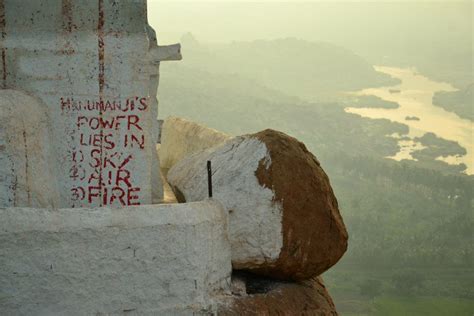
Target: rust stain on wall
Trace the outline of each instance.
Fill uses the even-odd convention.
[[[4,0],[0,0],[0,26],[1,40],[0,45],[1,49],[2,77],[3,84],[2,82],[2,85],[5,90],[7,86],[7,69],[6,54],[6,50],[8,50],[4,47],[4,43],[6,36],[6,26],[5,7]]]
[[[62,9],[63,29],[63,33],[65,40],[64,46],[59,49],[59,53],[66,55],[71,55],[75,53],[75,51],[71,43],[70,38],[70,34],[77,28],[73,21],[73,5],[72,0],[62,0]]]
[[[7,77],[6,60],[6,49],[4,48],[2,48],[2,59],[3,75],[2,80],[3,78],[3,89],[6,89],[7,87],[6,80],[7,82]]]
[[[99,0],[98,3],[99,8],[98,9],[99,14],[98,23],[98,43],[99,71],[98,77],[99,83],[99,95],[100,101],[102,104],[104,95],[105,81],[105,48],[104,31],[105,21],[104,4],[104,0]],[[103,137],[100,140],[100,158],[103,162]],[[99,181],[100,195],[100,206],[103,206],[102,191],[102,181]],[[99,176],[102,180],[103,168],[103,164],[101,163],[99,167]],[[99,109],[99,117],[102,118],[103,117],[103,113],[102,109]],[[103,128],[101,125],[100,130],[100,134],[103,134]]]
[[[63,0],[62,3],[62,15],[64,20],[63,21],[63,26],[65,30],[67,33],[71,33],[74,27],[73,22],[72,13],[72,1],[70,0]]]
[[[99,93],[102,98],[104,90],[105,84],[105,51],[104,30],[105,20],[103,0],[99,0],[98,4],[99,6],[98,32],[98,45],[99,67]]]
[[[11,169],[12,179],[11,183],[9,187],[12,193],[12,197],[10,198],[10,202],[14,208],[15,207],[17,206],[17,193],[18,179],[15,168],[15,163],[11,157],[10,156]]]
[[[28,152],[27,139],[26,132],[26,128],[24,127],[23,133],[24,151],[25,151],[24,155],[25,163],[25,174],[26,188],[28,205],[31,205],[31,197],[29,175],[29,169]]]

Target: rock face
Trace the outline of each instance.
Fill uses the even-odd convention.
[[[50,122],[47,113],[46,105],[23,92],[11,90],[0,90],[0,207],[55,207],[59,206],[59,200],[54,160],[50,146],[52,141],[51,137]]]
[[[260,315],[309,315],[319,316],[338,315],[336,311],[335,306],[330,296],[320,278],[313,279],[296,283],[282,283],[269,280],[253,281],[254,284],[247,283],[247,290],[249,295],[238,296],[226,303],[220,306],[218,315],[228,316],[237,315],[241,316]]]
[[[216,295],[229,293],[231,269],[230,244],[227,235],[227,214],[219,203],[214,200],[194,203],[129,207],[119,209],[105,208],[83,209],[36,209],[16,208],[0,209],[0,310],[2,315],[177,315],[207,314],[214,310]]]
[[[267,130],[256,134],[238,137],[218,146],[190,156],[180,161],[169,171],[168,181],[188,201],[196,201],[204,199],[207,195],[207,182],[206,161],[212,161],[213,175],[214,197],[222,203],[230,213],[230,236],[232,247],[232,261],[234,269],[248,270],[258,274],[280,279],[303,280],[319,275],[337,262],[347,249],[348,236],[342,219],[338,210],[338,205],[327,176],[316,159],[301,142],[282,133],[271,130]]]
[[[179,161],[190,154],[210,148],[220,144],[230,139],[230,136],[215,130],[181,118],[175,117],[170,117],[165,120],[162,126],[161,135],[161,145],[159,149],[159,155],[161,168],[166,171],[168,170]]]

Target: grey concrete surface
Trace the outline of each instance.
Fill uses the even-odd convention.
[[[208,200],[196,203],[131,207],[120,209],[103,208],[91,209],[40,209],[14,208],[0,209],[0,315],[190,315],[213,311],[215,297],[229,292],[231,269],[230,246],[227,235],[227,216],[219,202]]]

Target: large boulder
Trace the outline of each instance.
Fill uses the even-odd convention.
[[[50,148],[52,144],[50,124],[47,114],[47,108],[41,101],[19,91],[11,90],[0,90],[0,207],[55,207],[59,205],[59,199],[54,161]]]
[[[176,117],[169,117],[164,122],[161,129],[161,144],[159,147],[159,151],[160,167],[166,172],[168,170],[180,160],[193,153],[216,146],[230,139],[230,136],[223,133],[188,120]]]
[[[220,201],[230,213],[229,226],[232,249],[232,261],[234,269],[245,270],[275,278],[297,280],[304,280],[321,274],[337,262],[346,251],[348,235],[338,209],[337,201],[328,178],[317,159],[307,150],[304,144],[289,136],[273,130],[266,130],[260,133],[233,138],[221,145],[192,155],[178,162],[168,173],[168,181],[185,201],[197,201],[205,199],[208,193],[206,162],[212,160],[214,198]]]
[[[260,315],[316,315],[321,316],[338,315],[334,304],[320,277],[297,283],[276,282],[272,280],[261,280],[249,278],[244,278],[248,295],[243,294],[239,294],[220,306],[218,314],[224,316],[230,316],[237,315],[241,316]]]

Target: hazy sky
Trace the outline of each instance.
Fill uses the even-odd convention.
[[[199,0],[178,1],[160,0],[149,0],[149,22],[156,29],[160,43],[178,42],[184,33],[190,32],[200,41],[217,42],[224,41],[229,42],[233,41],[295,37],[310,40],[319,40],[333,42],[340,44],[363,44],[365,40],[405,37],[411,37],[415,42],[424,38],[429,34],[439,38],[449,37],[449,39],[458,42],[472,42],[472,1],[454,3],[428,1],[380,1],[376,2],[366,1],[288,1],[284,2],[273,0],[260,1],[234,0],[203,1]]]
[[[414,0],[355,0],[292,0],[290,1],[274,0],[220,0],[163,0],[148,0],[148,2],[162,3],[171,2],[175,3],[178,2],[191,2],[196,3],[201,2],[199,3],[208,2],[230,2],[228,3],[235,2],[267,2],[265,3],[271,2],[275,3],[282,2],[302,2],[300,3],[309,2],[330,3],[359,2],[388,2],[423,2],[427,3],[442,2],[459,2],[464,0]],[[465,0],[463,1],[468,2],[469,0]]]

